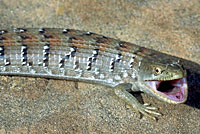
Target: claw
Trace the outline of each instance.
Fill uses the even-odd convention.
[[[156,117],[155,117],[144,111],[140,111],[142,114],[152,119],[156,120]]]
[[[151,111],[147,109],[144,110],[148,113],[149,113],[157,115],[162,115],[160,113],[153,111]]]
[[[152,110],[157,110],[159,108],[153,107],[146,107],[147,109]]]

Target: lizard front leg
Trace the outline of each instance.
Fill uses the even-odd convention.
[[[121,86],[116,86],[114,90],[115,93],[119,98],[123,100],[128,104],[135,110],[137,114],[141,114],[140,113],[146,116],[155,120],[156,120],[156,117],[152,116],[155,115],[161,115],[161,114],[153,110],[157,110],[157,108],[149,106],[148,104],[142,104],[132,95],[125,89],[124,88],[124,84],[123,86],[119,85]]]

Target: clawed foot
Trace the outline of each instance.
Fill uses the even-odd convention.
[[[157,108],[153,107],[148,104],[143,104],[139,103],[139,101],[133,96],[128,92],[126,90],[115,88],[115,94],[131,106],[136,112],[136,113],[145,115],[146,116],[155,120],[156,120],[156,119],[155,115],[156,116],[162,115],[160,113],[156,112]]]
[[[146,116],[155,120],[157,120],[155,116],[159,116],[162,115],[154,110],[157,110],[158,108],[150,106],[149,104],[142,104],[144,105],[141,104],[140,106],[136,107],[135,106],[133,107],[136,111],[137,113],[141,115],[142,114]]]

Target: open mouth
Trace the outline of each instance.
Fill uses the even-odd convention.
[[[185,77],[182,78],[173,80],[165,81],[147,81],[145,82],[155,93],[163,98],[164,99],[169,101],[167,102],[174,103],[182,103],[186,101],[187,97],[187,81]]]

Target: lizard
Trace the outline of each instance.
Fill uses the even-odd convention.
[[[130,91],[134,93],[140,91],[157,98],[158,99],[168,103],[177,104],[183,103],[187,100],[188,92],[188,86],[186,76],[186,72],[179,60],[174,57],[154,50],[139,46],[135,44],[111,38],[101,35],[95,33],[71,29],[53,28],[14,28],[10,29],[4,29],[0,30],[0,75],[38,77],[58,79],[62,79],[100,84],[106,86],[112,87],[115,94],[122,100],[128,104],[138,113],[154,119],[161,114],[157,112],[157,108],[145,103],[145,104],[140,103],[137,98],[130,94]]]

